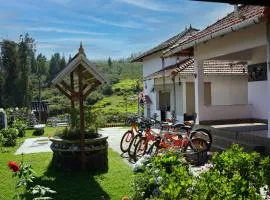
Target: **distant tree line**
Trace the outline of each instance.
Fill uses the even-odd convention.
[[[46,98],[50,98],[51,92],[45,92],[50,90],[49,85],[50,81],[63,69],[66,67],[67,63],[71,60],[71,56],[66,60],[65,56],[58,53],[54,53],[49,60],[42,53],[36,54],[35,40],[27,34],[19,36],[18,41],[14,41],[5,39],[0,42],[1,51],[0,56],[0,107],[29,107],[31,100],[38,100],[38,80],[41,79],[42,91],[46,93]],[[107,60],[92,61],[108,80],[108,85],[103,85],[98,88],[97,99],[103,97],[98,97],[104,95],[110,95],[113,93],[112,89],[112,85],[123,79],[131,79],[142,80],[142,65],[137,63],[130,63],[131,58],[137,54],[132,54],[130,58],[113,60],[109,56]]]
[[[5,39],[0,42],[1,46],[0,63],[0,107],[28,107],[30,103],[33,98],[33,89],[37,87],[37,80],[42,74],[43,78],[44,83],[45,82],[51,79],[61,70],[66,66],[66,61],[64,56],[61,57],[59,53],[55,53],[52,57],[50,63],[45,56],[40,53],[36,56],[35,40],[27,34],[23,35],[20,35],[18,42]]]

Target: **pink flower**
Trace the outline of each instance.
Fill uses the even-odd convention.
[[[9,163],[8,161],[8,167],[14,172],[16,172],[20,170],[20,166],[15,162],[14,161],[10,161]]]

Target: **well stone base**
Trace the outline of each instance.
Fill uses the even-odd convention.
[[[80,141],[74,140],[66,140],[51,138],[52,143],[51,148],[53,152],[53,156],[52,167],[60,170],[73,171],[78,171],[82,169],[81,162],[81,158]],[[108,171],[108,148],[107,137],[99,137],[101,138],[89,139],[85,140],[85,155],[86,171]]]

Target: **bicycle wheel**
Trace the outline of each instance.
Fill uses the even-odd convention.
[[[132,140],[134,136],[134,134],[131,130],[127,130],[129,131],[125,132],[121,139],[120,146],[121,151],[124,153],[128,151],[129,145]]]
[[[155,156],[158,152],[160,148],[159,143],[160,145],[160,140],[158,140],[156,141],[150,145],[149,149],[147,150],[147,154],[151,156]]]
[[[148,143],[145,137],[141,137],[135,145],[134,154],[133,158],[135,162],[146,153],[148,145]]]
[[[191,139],[200,138],[206,141],[208,145],[208,149],[210,149],[212,144],[212,136],[210,132],[206,129],[200,128],[202,129],[197,129],[191,132]]]
[[[197,138],[192,138],[190,142],[188,142],[187,146],[186,144],[183,150],[183,152],[188,152],[186,153],[195,152],[199,152],[208,150],[208,145],[207,141],[203,140],[205,139]]]
[[[142,136],[141,134],[138,134],[134,136],[129,144],[128,151],[127,150],[129,157],[133,158],[135,150],[135,146],[136,144]]]

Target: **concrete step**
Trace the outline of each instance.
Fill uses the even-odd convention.
[[[243,147],[246,151],[251,152],[257,149],[260,153],[265,153],[267,154],[269,152],[267,148],[268,145],[269,147],[269,144],[257,143],[252,142],[252,140],[248,141],[228,138],[229,137],[224,137],[216,135],[213,135],[213,143],[212,145],[214,149],[223,150],[224,150],[231,147],[234,144],[238,144]]]

